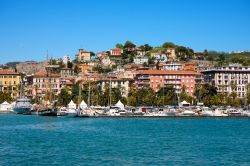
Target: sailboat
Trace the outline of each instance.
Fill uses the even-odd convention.
[[[77,116],[80,117],[89,117],[91,112],[92,112],[91,108],[90,107],[90,80],[89,80],[88,95],[88,103],[87,107],[85,107],[81,108],[80,104],[81,106],[80,100],[81,102],[81,86],[79,83],[79,90],[78,105]]]
[[[39,107],[37,111],[38,115],[45,116],[57,116],[57,101],[54,100],[53,104],[52,102],[51,104],[52,96],[52,91],[51,76],[53,69],[59,67],[58,65],[50,65],[50,63],[48,61],[48,50],[47,52],[47,66],[46,66],[48,82],[49,92],[49,100],[48,97],[47,85],[46,88],[46,93],[45,97],[46,95],[45,103]]]

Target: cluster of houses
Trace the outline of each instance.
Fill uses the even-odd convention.
[[[63,88],[70,89],[75,84],[79,83],[83,84],[89,81],[93,81],[101,85],[103,92],[106,84],[111,84],[112,87],[120,87],[121,89],[122,96],[127,97],[130,87],[135,87],[139,89],[146,86],[151,87],[156,93],[162,87],[169,85],[173,86],[177,93],[181,93],[182,87],[185,86],[188,95],[193,96],[197,84],[201,84],[208,83],[217,87],[219,93],[227,93],[236,92],[238,97],[241,98],[245,97],[247,90],[247,86],[250,82],[250,67],[234,64],[218,68],[213,68],[211,62],[204,60],[191,60],[188,62],[183,62],[177,61],[175,50],[176,49],[170,48],[165,52],[151,52],[150,56],[146,56],[147,52],[139,48],[128,48],[134,52],[133,62],[124,65],[120,62],[124,60],[122,57],[124,50],[119,48],[115,48],[108,51],[99,52],[95,54],[89,51],[82,49],[79,50],[74,61],[68,55],[57,61],[60,61],[64,63],[66,67],[58,67],[58,65],[52,65],[47,62],[24,62],[16,64],[16,69],[0,69],[0,91],[6,92],[10,93],[12,98],[17,98],[20,94],[21,81],[24,86],[24,92],[27,97],[40,100],[46,100],[48,92],[50,92],[50,96],[54,97],[58,96]],[[98,66],[105,67],[116,66],[110,73],[101,73],[94,70]],[[154,59],[155,63],[151,65],[144,66],[148,63],[150,57]],[[66,64],[74,62],[71,68]],[[233,82],[236,86],[231,86]]]

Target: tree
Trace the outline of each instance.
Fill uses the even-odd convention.
[[[169,85],[165,87],[163,87],[157,92],[158,98],[159,96],[157,103],[157,105],[162,105],[164,99],[164,105],[177,105],[178,103],[177,95],[174,88],[172,88],[174,87]]]
[[[0,95],[0,104],[4,102],[5,101],[7,101],[9,103],[13,101],[13,99],[10,94],[11,93],[2,92],[1,90]]]
[[[123,44],[119,43],[117,43],[116,45],[116,49],[117,48],[123,49]]]
[[[62,88],[61,92],[58,97],[58,104],[63,106],[67,106],[67,105],[70,101],[71,100],[71,96],[68,91],[69,90],[63,89]]]
[[[73,63],[71,62],[67,62],[67,68],[72,68],[73,67]]]
[[[148,44],[144,44],[146,45],[140,46],[140,48],[147,52],[148,51],[152,50],[154,48]]]
[[[165,48],[175,48],[176,46],[174,43],[170,42],[167,42],[163,43],[162,47]]]
[[[126,41],[123,47],[124,49],[131,48],[132,48],[136,47],[136,45],[130,41]]]
[[[224,54],[220,54],[219,57],[218,62],[219,66],[222,66],[224,64],[225,60],[225,55]]]
[[[175,51],[180,60],[187,61],[190,57],[191,59],[194,54],[194,51],[192,49],[184,47],[185,46],[179,46],[177,47],[176,47]]]

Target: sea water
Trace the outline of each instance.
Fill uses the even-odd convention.
[[[33,116],[29,116],[10,114],[0,114],[0,166],[21,165],[104,165],[184,165],[250,165],[250,119],[213,119],[179,118],[175,119],[161,118],[140,118],[136,119],[130,118],[64,118]]]

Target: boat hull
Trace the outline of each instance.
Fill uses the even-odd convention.
[[[31,113],[31,109],[29,108],[15,108],[13,109],[15,113],[20,114],[30,114]]]

